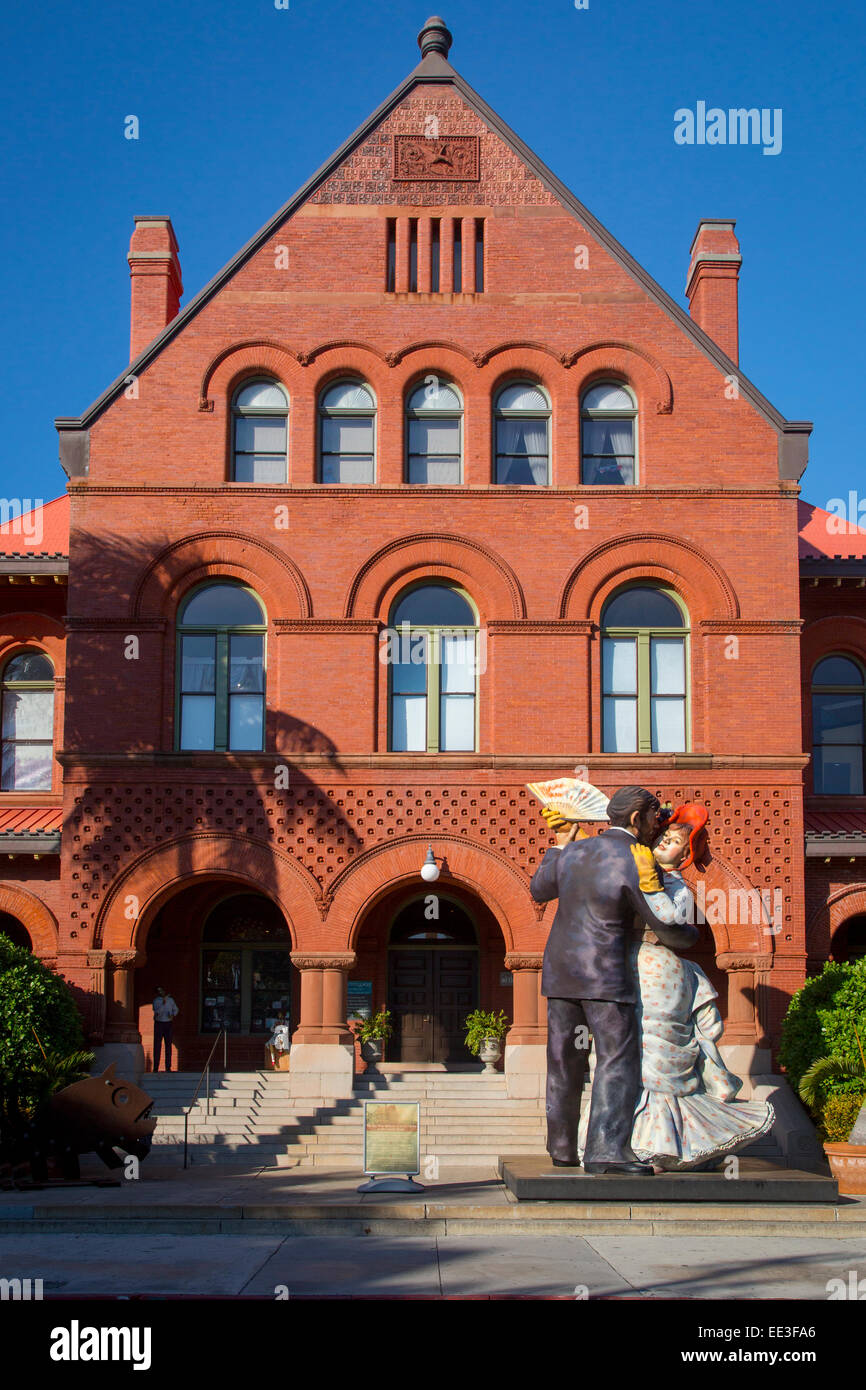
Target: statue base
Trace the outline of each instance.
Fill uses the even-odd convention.
[[[737,1177],[726,1177],[723,1170],[716,1172],[685,1171],[642,1176],[622,1174],[588,1174],[581,1168],[567,1169],[553,1165],[549,1157],[533,1156],[500,1157],[498,1169],[505,1186],[517,1201],[568,1201],[578,1203],[618,1202],[637,1203],[681,1202],[736,1203],[836,1203],[839,1197],[838,1184],[834,1177],[788,1168],[765,1159],[739,1158]]]

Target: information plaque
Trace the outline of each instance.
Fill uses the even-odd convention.
[[[347,1018],[354,1018],[370,1019],[372,1015],[373,984],[371,980],[348,980],[347,985],[348,1003],[347,1010]]]
[[[364,1173],[371,1176],[384,1176],[393,1174],[414,1175],[420,1173],[420,1102],[396,1102],[364,1101]]]

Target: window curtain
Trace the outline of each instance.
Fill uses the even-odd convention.
[[[499,424],[499,454],[526,456],[533,483],[547,483],[548,465],[548,423],[546,419],[500,419]],[[520,461],[510,458],[506,465],[506,475],[499,481],[506,482],[512,481],[510,474],[522,472]]]

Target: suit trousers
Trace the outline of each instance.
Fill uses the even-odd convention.
[[[585,1163],[635,1161],[630,1144],[635,1108],[641,1085],[640,1039],[635,1005],[611,1001],[550,997],[548,1004],[547,1082],[546,1093],[547,1129],[547,1149],[552,1158],[576,1163],[580,1100],[588,1065],[588,1048],[576,1048],[575,1031],[579,1026],[588,1027],[594,1043],[596,1060],[584,1157]]]
[[[172,1029],[173,1025],[171,1020],[163,1022],[154,1021],[154,1072],[158,1072],[161,1051],[164,1047],[165,1059],[165,1071],[171,1071]]]

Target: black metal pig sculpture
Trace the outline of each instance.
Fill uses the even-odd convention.
[[[65,1179],[80,1178],[79,1154],[95,1152],[109,1169],[120,1168],[123,1162],[116,1149],[142,1160],[149,1153],[156,1120],[151,1118],[152,1098],[134,1083],[116,1077],[113,1062],[101,1075],[88,1077],[58,1091],[49,1101],[39,1116],[26,1127],[8,1131],[0,1140],[0,1170],[5,1169],[10,1178],[21,1165],[28,1165],[33,1179],[39,1183],[48,1180],[48,1163],[53,1159],[58,1163]]]

